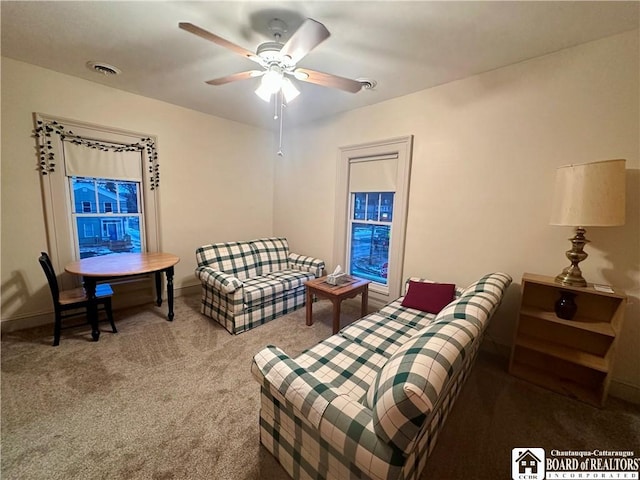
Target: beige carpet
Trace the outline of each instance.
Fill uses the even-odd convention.
[[[293,356],[330,335],[331,304],[325,301],[314,304],[315,325],[306,327],[303,309],[235,337],[199,313],[199,297],[177,297],[174,323],[165,321],[165,308],[148,307],[116,312],[117,334],[110,333],[105,323],[99,343],[90,342],[89,328],[63,331],[60,347],[51,347],[51,328],[41,328],[7,334],[2,339],[2,479],[278,479],[287,477],[274,459],[258,443],[259,387],[250,374],[251,357],[266,344],[276,344]],[[475,367],[422,477],[431,479],[510,478],[510,454],[513,447],[578,448],[619,448],[640,450],[640,409],[614,399],[601,411],[516,380],[504,372],[505,359],[483,354]],[[360,307],[356,300],[343,304],[343,324],[356,318]]]

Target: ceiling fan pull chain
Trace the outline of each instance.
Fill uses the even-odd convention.
[[[281,157],[283,156],[282,147],[283,125],[283,117],[284,101],[282,92],[280,91],[275,98],[279,100],[280,106],[280,116],[279,121],[280,119],[279,132],[279,147],[277,155]],[[276,109],[278,103],[276,100]]]
[[[278,101],[280,97],[278,96],[280,95],[279,91],[274,94],[274,120],[277,120],[279,116],[278,107]]]

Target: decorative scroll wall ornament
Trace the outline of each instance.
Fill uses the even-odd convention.
[[[147,154],[149,178],[150,178],[150,189],[154,190],[159,187],[159,181],[160,177],[157,151],[154,140],[150,138],[141,138],[138,142],[130,144],[123,144],[104,142],[83,137],[75,134],[56,121],[46,122],[42,120],[37,120],[34,133],[37,143],[39,162],[39,168],[42,175],[46,175],[55,172],[56,164],[56,160],[54,151],[51,140],[52,134],[58,135],[61,141],[67,141],[73,144],[80,145],[103,151],[123,152],[128,151],[143,151]]]

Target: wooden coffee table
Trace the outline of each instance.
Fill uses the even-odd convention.
[[[333,307],[333,334],[336,334],[340,328],[340,316],[341,302],[346,299],[354,297],[359,294],[362,294],[361,311],[362,318],[367,314],[368,302],[368,287],[370,281],[350,276],[348,281],[339,285],[331,285],[326,282],[326,276],[315,279],[306,282],[306,325],[311,326],[313,323],[312,315],[313,295],[331,300]]]

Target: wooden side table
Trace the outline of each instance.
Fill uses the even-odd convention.
[[[326,282],[326,276],[305,282],[306,290],[306,325],[311,326],[313,323],[312,315],[313,295],[322,298],[329,299],[333,305],[333,334],[336,334],[340,328],[340,316],[341,302],[346,299],[353,298],[359,294],[362,294],[361,309],[361,316],[363,317],[367,314],[368,302],[368,288],[370,281],[354,277],[350,277],[348,282],[343,283],[339,285],[331,285]]]

